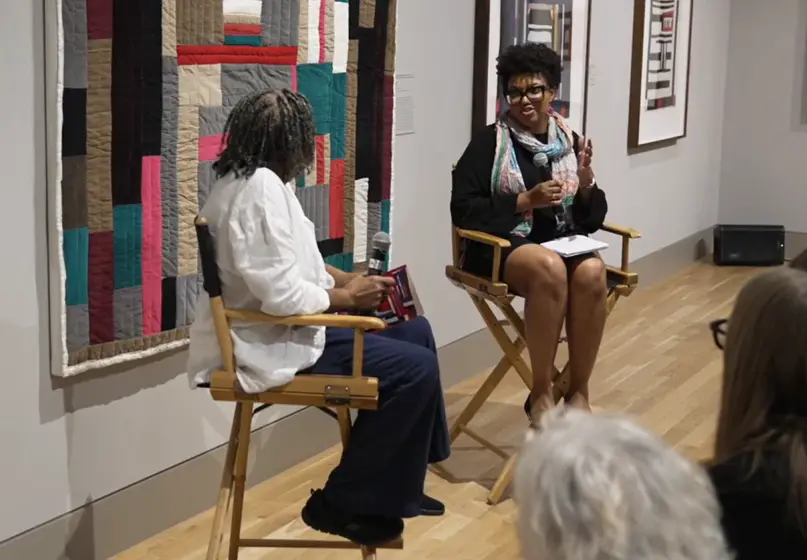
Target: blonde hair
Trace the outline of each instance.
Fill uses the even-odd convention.
[[[593,415],[576,410],[555,409],[541,416],[542,431],[530,435],[520,454],[515,481],[515,497],[519,508],[518,527],[524,558],[528,560],[614,560],[619,559],[726,560],[730,557],[720,523],[720,509],[713,488],[704,470],[661,442],[658,438],[626,418],[616,415]]]
[[[715,449],[715,462],[721,462],[739,454],[750,453],[753,458],[748,476],[752,475],[762,463],[764,451],[784,452],[789,462],[789,505],[803,532],[807,536],[807,449],[804,444],[807,433],[807,273],[791,268],[779,268],[755,277],[745,285],[738,296],[729,322],[724,351],[724,373]]]

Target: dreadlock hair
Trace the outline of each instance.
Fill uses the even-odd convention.
[[[546,45],[537,43],[528,42],[509,46],[498,56],[496,69],[503,90],[507,90],[510,80],[516,76],[526,74],[541,75],[550,89],[556,90],[560,86],[562,71],[562,63],[559,54]]]
[[[266,167],[278,175],[283,182],[288,182],[303,173],[312,163],[315,155],[315,132],[312,107],[304,95],[286,89],[278,91],[264,91],[251,94],[241,99],[232,110],[227,120],[224,132],[223,149],[213,167],[218,179],[232,172],[237,177],[250,177],[258,168]]]

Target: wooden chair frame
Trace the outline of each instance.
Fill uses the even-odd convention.
[[[205,220],[197,216],[195,223],[204,279],[204,287],[210,298],[210,307],[222,360],[223,368],[212,373],[209,388],[213,400],[236,403],[208,548],[206,560],[218,560],[224,537],[227,517],[230,513],[228,560],[237,560],[240,548],[288,548],[359,549],[364,560],[376,560],[376,548],[403,549],[403,542],[400,538],[379,547],[364,546],[345,540],[279,539],[247,539],[241,537],[241,530],[249,446],[252,428],[253,406],[263,402],[262,408],[276,404],[315,406],[337,418],[343,447],[347,445],[351,429],[350,408],[376,410],[378,402],[378,379],[363,376],[364,335],[366,331],[382,329],[387,325],[380,319],[373,317],[326,314],[288,317],[274,317],[260,312],[228,309],[224,306],[212,235]],[[287,385],[256,394],[245,393],[241,388],[236,377],[236,365],[230,328],[232,322],[247,322],[279,325],[341,327],[355,330],[354,352],[352,376],[314,375],[298,375]]]
[[[450,438],[453,443],[460,434],[464,433],[505,460],[504,468],[492,487],[487,500],[490,505],[498,503],[512,480],[517,454],[510,455],[500,447],[486,439],[468,425],[511,368],[515,369],[527,387],[532,388],[532,372],[521,356],[526,345],[524,321],[511,305],[516,296],[510,292],[508,285],[500,278],[501,250],[510,246],[510,241],[477,231],[454,228],[452,239],[453,263],[446,267],[446,276],[454,284],[467,292],[504,354],[450,428]],[[629,241],[640,237],[640,233],[632,229],[606,224],[601,229],[621,237],[621,268],[607,266],[608,287],[607,312],[612,310],[619,298],[630,296],[638,282],[638,274],[629,271]],[[465,272],[461,267],[462,243],[480,243],[493,248],[493,269],[490,279]],[[567,362],[561,369],[555,368],[553,387],[556,403],[568,390],[570,382]],[[498,320],[491,306],[498,308],[504,316],[505,320]],[[513,340],[505,329],[508,324],[517,332]]]

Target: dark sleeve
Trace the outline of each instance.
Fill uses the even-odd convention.
[[[714,488],[716,497],[721,508],[721,523],[726,538],[733,549],[745,549],[744,543],[740,542],[742,533],[750,528],[749,523],[753,519],[747,519],[749,505],[746,494],[738,490],[735,478],[728,468],[722,465],[712,465],[707,468],[707,472]],[[753,539],[757,537],[757,532],[752,530]]]
[[[599,230],[603,226],[608,209],[607,200],[605,194],[595,182],[589,197],[587,201],[584,201],[579,189],[572,208],[574,222],[586,233],[593,233]],[[575,132],[573,132],[574,151],[576,156],[579,156],[579,135]]]
[[[721,522],[728,544],[736,551],[738,559],[765,558],[804,558],[807,542],[798,530],[789,529],[787,497],[788,484],[778,481],[782,473],[775,473],[776,467],[772,465],[773,471],[764,462],[759,472],[749,475],[750,462],[741,457],[722,464],[708,466],[707,470],[722,511]],[[771,553],[771,542],[774,547],[789,548],[789,554],[779,555]],[[789,538],[798,533],[796,546]],[[767,539],[761,539],[759,535],[766,535]],[[796,556],[796,549],[802,553]]]
[[[606,196],[604,192],[595,184],[592,189],[587,201],[584,201],[579,190],[572,208],[574,222],[586,233],[593,233],[599,230],[604,224],[608,208]]]
[[[473,137],[452,173],[452,188],[450,208],[453,225],[457,227],[501,235],[512,230],[516,223],[516,208],[517,194],[498,195],[491,192],[491,177],[495,154],[496,132],[494,127],[490,126],[482,130]]]

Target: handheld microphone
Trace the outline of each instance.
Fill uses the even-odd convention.
[[[368,262],[367,275],[370,276],[383,274],[389,251],[391,244],[390,236],[386,232],[380,231],[373,236],[371,245],[372,251]]]
[[[535,166],[539,168],[542,176],[549,176],[551,179],[551,167],[548,156],[544,153],[536,153],[533,157],[533,162]],[[565,229],[565,212],[562,203],[558,205],[552,206],[553,213],[555,218],[556,226],[559,230]]]
[[[373,236],[371,243],[371,252],[366,273],[367,276],[377,276],[384,274],[384,269],[391,244],[390,236],[381,230]],[[363,310],[358,313],[365,316],[375,316],[374,310]]]

